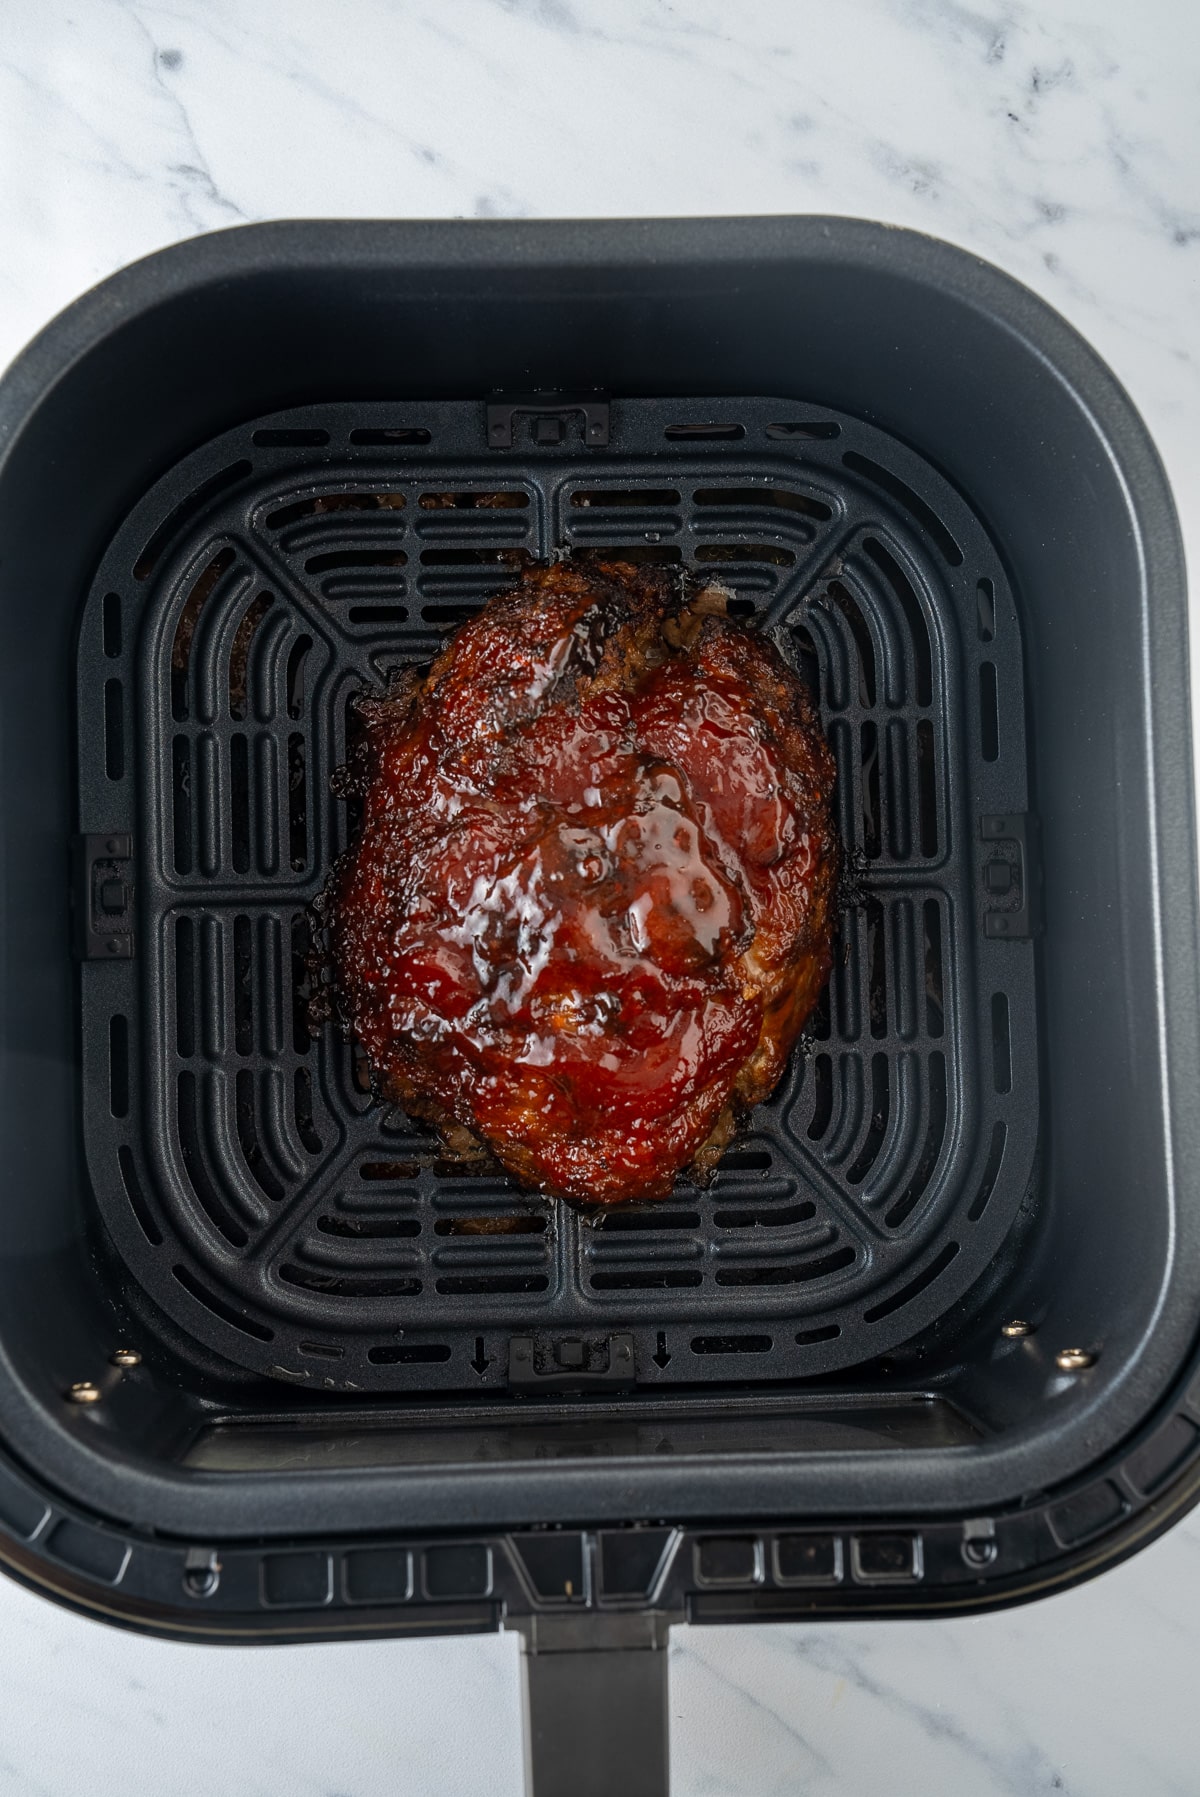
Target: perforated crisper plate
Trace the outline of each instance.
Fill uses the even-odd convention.
[[[338,1389],[486,1388],[555,1370],[660,1384],[824,1373],[888,1350],[944,1313],[985,1272],[1029,1190],[1039,1129],[1030,841],[1018,618],[998,554],[965,502],[915,454],[862,422],[780,400],[543,401],[516,412],[475,403],[316,406],[248,424],[187,457],[138,504],[107,553],[82,621],[78,666],[82,1088],[87,1153],[100,1218],[131,1278],[185,1333],[240,1367]],[[778,1092],[756,1112],[706,1192],[682,1180],[668,1203],[586,1217],[440,1163],[430,1133],[371,1099],[361,1061],[332,1027],[312,1042],[305,1026],[305,913],[354,823],[329,783],[346,750],[349,699],[399,663],[428,660],[453,625],[513,578],[519,562],[563,549],[624,554],[711,569],[819,686],[822,716],[838,761],[838,817],[856,879],[827,995]],[[503,1217],[511,1229],[479,1234],[475,1219]]]

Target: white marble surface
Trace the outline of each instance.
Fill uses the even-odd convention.
[[[127,260],[188,234],[245,220],[292,216],[597,216],[822,211],[876,217],[936,233],[999,262],[1065,313],[1109,360],[1151,425],[1175,487],[1191,566],[1200,563],[1200,10],[1187,0],[857,0],[679,0],[0,0],[0,364],[76,293]],[[678,1797],[894,1797],[930,1793],[1150,1797],[1198,1791],[1191,1685],[1200,1637],[1200,1522],[1189,1521],[1131,1562],[1081,1590],[1005,1615],[940,1623],[678,1631],[672,1656],[673,1788]],[[143,1789],[157,1797],[509,1796],[522,1790],[517,1653],[509,1638],[226,1651],[144,1641],[62,1613],[13,1586],[0,1583],[0,1794],[92,1797]],[[1193,684],[1200,691],[1200,628],[1193,632]]]

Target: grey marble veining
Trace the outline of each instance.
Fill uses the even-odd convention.
[[[0,1793],[8,1797],[395,1797],[523,1797],[524,1778],[518,1647],[514,1637],[477,1637],[278,1648],[215,1648],[150,1639],[74,1615],[6,1580],[0,1580]]]
[[[1182,0],[1048,0],[1036,7],[1005,0],[678,0],[137,0],[13,0],[0,11],[0,365],[74,295],[121,264],[180,237],[249,220],[291,216],[616,216],[820,211],[873,217],[939,234],[999,264],[1059,308],[1107,358],[1148,421],[1174,484],[1191,565],[1200,565],[1200,13]],[[1190,1520],[1128,1563],[1078,1591],[998,1616],[939,1622],[677,1630],[671,1656],[675,1797],[1010,1797],[1162,1797],[1199,1792],[1192,1685],[1200,1636],[1200,1523]],[[507,1637],[258,1650],[188,1647],[106,1630],[0,1581],[0,1794],[28,1797],[378,1797],[397,1791],[428,1797],[515,1797],[522,1789],[518,1651]]]
[[[994,1615],[928,1622],[679,1630],[675,1635],[671,1686],[674,1789],[678,1797],[949,1797],[1033,1797],[1044,1792],[1079,1797],[1192,1797],[1199,1788],[1192,1718],[1200,1588],[1200,1524],[1193,1516],[1131,1561],[1074,1591]]]

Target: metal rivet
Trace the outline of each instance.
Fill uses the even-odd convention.
[[[119,1347],[110,1356],[111,1364],[120,1367],[135,1367],[141,1364],[142,1358],[140,1352],[133,1348]]]
[[[1080,1348],[1073,1347],[1060,1350],[1055,1357],[1057,1366],[1062,1370],[1067,1371],[1084,1369],[1093,1365],[1097,1357],[1094,1352]]]
[[[981,1569],[994,1563],[998,1556],[998,1544],[994,1539],[972,1538],[964,1541],[961,1546],[961,1554],[965,1563],[974,1568]]]
[[[215,1550],[192,1548],[187,1551],[183,1576],[184,1589],[193,1597],[204,1598],[213,1595],[218,1588],[221,1570],[221,1562]]]
[[[90,1404],[100,1401],[101,1393],[99,1387],[91,1381],[80,1381],[72,1384],[68,1389],[66,1396],[70,1401],[81,1404]]]
[[[1018,1339],[1026,1337],[1034,1333],[1034,1326],[1031,1322],[1021,1319],[1014,1319],[1003,1324],[1001,1328],[1001,1335],[1009,1339]]]

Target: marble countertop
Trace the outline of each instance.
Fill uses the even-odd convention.
[[[298,216],[521,217],[827,212],[877,218],[937,234],[997,262],[1063,312],[1107,358],[1149,424],[1174,486],[1191,566],[1200,563],[1200,11],[1177,0],[1045,0],[1036,8],[1006,0],[678,0],[214,0],[44,0],[5,8],[0,43],[0,366],[61,306],[122,263],[189,234],[249,220]],[[1200,1640],[1200,1520],[1189,1519],[1131,1561],[1076,1591],[997,1616],[943,1622],[675,1630],[671,1663],[673,1793],[678,1797],[894,1797],[930,1793],[1149,1797],[1197,1790],[1190,1674]],[[0,1581],[0,1793],[100,1797],[141,1789],[160,1797],[514,1796],[523,1790],[518,1650],[512,1637],[267,1649],[212,1649],[147,1641],[73,1616]],[[1200,629],[1193,632],[1193,687],[1200,692]]]

